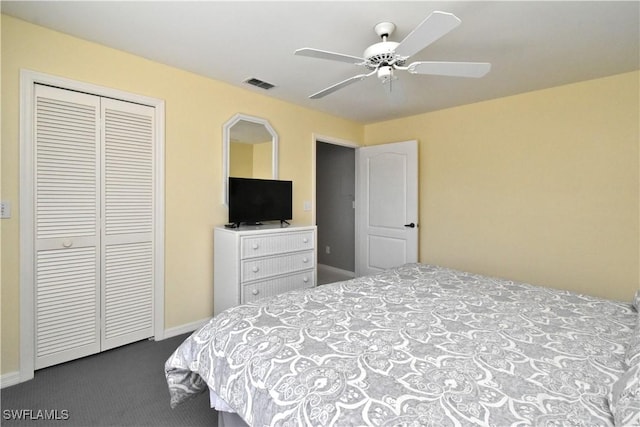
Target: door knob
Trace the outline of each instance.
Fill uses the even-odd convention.
[[[416,226],[416,224],[412,222],[408,224],[403,225],[406,227],[411,228],[415,228]]]

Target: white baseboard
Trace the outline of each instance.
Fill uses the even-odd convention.
[[[187,333],[192,332],[199,328],[210,320],[212,318],[202,319],[197,321],[171,328],[165,329],[163,339],[171,338],[172,337]]]
[[[317,267],[318,271],[322,270],[327,272],[331,272],[343,275],[350,277],[355,277],[355,272],[337,268],[332,266],[322,264],[318,264]]]
[[[3,388],[18,384],[21,382],[20,379],[20,373],[17,371],[13,372],[11,372],[0,375],[0,388]]]

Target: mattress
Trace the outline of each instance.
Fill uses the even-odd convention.
[[[191,335],[166,362],[165,371],[173,406],[209,388],[250,426],[432,425],[437,426],[484,425],[488,426],[565,425],[605,426],[635,416],[633,395],[621,382],[630,370],[629,356],[639,316],[632,303],[619,302],[423,264],[408,264],[379,274],[283,294],[226,310]],[[636,384],[639,375],[632,373],[626,382]],[[619,402],[619,417],[614,419],[614,404]]]

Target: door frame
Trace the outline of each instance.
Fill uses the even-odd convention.
[[[358,160],[359,154],[359,149],[369,147],[352,141],[339,138],[331,137],[314,133],[312,136],[312,169],[311,173],[312,183],[312,201],[313,205],[312,214],[312,224],[316,224],[316,205],[317,201],[316,194],[316,188],[317,184],[316,180],[317,162],[316,154],[317,146],[317,142],[323,142],[352,148],[356,150],[355,163],[355,216],[354,220],[355,232],[355,277],[359,277],[362,273],[359,268],[362,253],[359,249],[360,240],[362,239],[361,220],[361,213],[362,207],[359,205],[362,198],[361,189],[360,168]],[[417,194],[416,219],[419,223],[419,153],[416,153],[418,165],[416,188]],[[418,141],[414,139],[411,140],[401,141],[375,145],[381,145],[408,142],[413,142],[418,146]],[[418,239],[417,256],[419,260],[419,231],[417,238]]]
[[[35,335],[34,312],[35,289],[34,282],[34,204],[33,195],[34,149],[33,132],[34,90],[35,84],[40,84],[59,87],[65,89],[151,106],[155,109],[155,134],[154,161],[156,165],[154,176],[154,220],[156,224],[154,228],[154,277],[155,277],[153,302],[154,340],[164,339],[164,188],[165,104],[164,100],[145,96],[25,69],[20,69],[20,195],[20,297],[19,310],[20,328],[19,383],[34,378],[35,358]]]

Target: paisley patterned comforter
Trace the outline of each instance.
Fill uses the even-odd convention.
[[[194,333],[168,359],[165,369],[173,406],[209,387],[251,426],[357,426],[455,426],[478,425],[493,426],[564,425],[589,426],[614,425],[607,398],[613,384],[626,370],[624,355],[638,316],[631,303],[617,302],[422,264],[409,264],[380,274],[283,294],[226,310]]]

